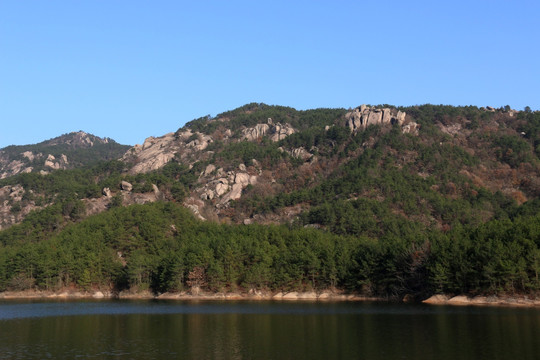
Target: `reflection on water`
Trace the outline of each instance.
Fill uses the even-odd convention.
[[[396,304],[350,303],[214,302],[122,301],[36,302],[5,302],[0,302],[0,359],[84,358],[157,359],[179,358],[184,359],[443,359],[538,359],[540,352],[540,309],[531,309],[453,307],[442,307]]]

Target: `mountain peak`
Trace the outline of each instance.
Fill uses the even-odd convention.
[[[36,144],[22,145],[18,146],[14,145],[0,149],[0,179],[27,172],[38,172],[45,174],[51,171],[61,169],[69,169],[75,167],[88,165],[100,160],[111,160],[119,158],[130,146],[121,145],[109,138],[103,138],[81,131],[68,133]]]
[[[81,130],[77,132],[68,133],[41,143],[46,146],[53,146],[62,144],[69,145],[75,148],[84,148],[91,147],[97,144],[107,144],[112,140],[108,138],[101,138],[97,136],[87,133]]]

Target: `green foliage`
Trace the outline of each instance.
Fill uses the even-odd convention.
[[[183,290],[228,291],[256,289],[283,291],[336,288],[368,294],[398,298],[409,294],[420,298],[436,292],[457,293],[533,293],[539,290],[540,252],[540,202],[535,197],[521,206],[505,192],[491,191],[471,174],[476,167],[512,172],[525,185],[535,187],[536,149],[540,149],[540,118],[533,112],[520,113],[510,122],[508,113],[482,111],[477,108],[425,105],[401,109],[422,126],[418,135],[403,134],[399,126],[373,126],[354,135],[344,126],[343,109],[319,109],[306,111],[255,103],[217,116],[200,118],[187,124],[190,129],[209,134],[222,131],[226,123],[238,138],[241,128],[269,121],[291,124],[297,132],[277,142],[217,141],[210,145],[214,158],[195,163],[191,169],[174,160],[158,171],[130,176],[121,162],[97,163],[90,167],[54,172],[49,175],[25,174],[0,181],[0,185],[24,185],[23,203],[34,201],[48,207],[29,214],[22,223],[0,232],[0,289],[56,289],[66,285],[88,290],[95,288],[149,290],[158,293]],[[304,209],[289,226],[227,225],[198,221],[180,205],[196,184],[200,173],[210,162],[224,168],[250,162],[256,158],[265,171],[265,183],[248,186],[237,206],[223,211],[244,216],[287,213],[289,205]],[[162,198],[172,202],[123,207],[119,185],[123,179],[133,184],[133,192],[152,192],[157,185]],[[84,219],[83,197],[99,197],[104,186],[115,192],[109,211]],[[318,157],[309,163],[291,157],[285,150],[302,147]],[[458,120],[462,131],[442,133],[439,129],[451,129]],[[474,150],[460,146],[465,142],[476,142]],[[13,203],[12,212],[22,209]]]
[[[12,160],[18,160],[33,168],[35,172],[44,169],[44,158],[37,158],[32,161],[29,160],[22,155],[23,152],[31,151],[35,154],[50,154],[57,158],[66,155],[68,159],[68,166],[71,168],[82,166],[90,166],[99,162],[108,161],[120,158],[131,146],[119,144],[109,138],[105,144],[102,140],[95,136],[87,134],[88,139],[94,143],[91,147],[86,143],[80,144],[75,141],[75,133],[70,133],[38,144],[18,146],[14,145],[3,148],[1,151]]]
[[[346,113],[346,109],[318,109],[299,111],[290,107],[268,105],[261,103],[250,103],[234,110],[222,113],[213,118],[209,115],[194,120],[187,123],[186,127],[194,131],[210,134],[219,128],[222,124],[219,120],[227,119],[227,127],[235,133],[241,126],[250,127],[260,123],[266,123],[270,117],[274,123],[290,123],[295,129],[302,130],[314,127],[323,127],[326,125],[330,125]],[[177,133],[181,130],[180,128]]]
[[[504,135],[497,138],[493,141],[493,146],[496,147],[496,154],[500,161],[507,163],[513,167],[518,167],[520,163],[528,162],[532,162],[533,160],[530,155],[531,151],[531,147],[530,144],[516,136]]]
[[[29,288],[52,289],[73,284],[84,290],[95,288],[130,289],[134,291],[149,289],[157,293],[199,287],[207,291],[230,291],[240,289],[297,290],[323,289],[337,287],[372,295],[399,297],[409,294],[424,297],[434,292],[461,293],[527,292],[539,290],[538,273],[540,269],[540,216],[517,217],[513,220],[493,221],[479,227],[457,227],[447,234],[437,231],[424,232],[419,228],[410,227],[388,232],[377,241],[363,236],[342,236],[314,229],[293,229],[280,226],[233,226],[197,221],[187,210],[172,203],[156,203],[117,208],[84,220],[34,243],[30,233],[18,243],[3,241],[0,253],[0,290]],[[13,226],[11,234],[19,233],[25,226]]]
[[[250,163],[253,158],[263,163],[268,166],[273,166],[277,164],[279,160],[288,158],[289,156],[286,152],[278,150],[278,144],[264,139],[260,144],[248,141],[242,141],[230,144],[214,156],[214,161],[224,160],[235,163]]]

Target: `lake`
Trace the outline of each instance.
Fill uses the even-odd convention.
[[[23,301],[3,300],[0,304],[0,359],[249,359],[463,359],[540,359],[540,309],[481,307],[459,307],[359,302],[320,303],[312,302],[202,302],[189,302],[153,300],[54,301],[34,300]]]

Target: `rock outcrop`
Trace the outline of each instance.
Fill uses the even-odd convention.
[[[296,132],[296,131],[292,126],[288,124],[284,124],[276,123],[273,127],[270,132],[270,139],[275,142],[279,141]]]
[[[52,155],[50,153],[44,163],[44,167],[49,168],[54,170],[65,169],[66,169],[68,164],[68,160],[66,155],[62,154],[59,159],[57,159]]]
[[[10,146],[0,150],[0,179],[14,176],[21,173],[38,172],[42,174],[47,174],[51,171],[62,169],[68,169],[85,164],[90,159],[91,162],[102,159],[109,160],[117,158],[126,150],[127,146],[121,145],[108,138],[100,138],[96,136],[80,131],[79,132],[66,134],[60,136],[37,144]],[[109,144],[106,152],[97,145]],[[85,149],[84,155],[78,150]],[[63,154],[58,155],[60,148]]]
[[[273,123],[270,118],[268,124],[258,124],[252,127],[247,128],[242,131],[243,138],[249,141],[255,141],[265,136],[269,136],[270,140],[276,142],[283,139],[292,134],[296,132],[296,131],[291,125],[287,124]]]
[[[348,126],[352,132],[357,132],[366,129],[369,125],[390,124],[394,124],[403,125],[405,121],[406,113],[396,110],[398,109],[383,108],[383,109],[371,107],[362,104],[361,106],[347,113],[345,117]]]
[[[309,153],[307,150],[302,147],[298,148],[296,148],[289,151],[287,152],[293,157],[298,158],[303,160],[306,161],[312,158],[313,156],[313,154]]]
[[[122,181],[121,184],[121,188],[122,190],[127,192],[131,192],[133,187],[132,184],[126,181]]]
[[[121,160],[134,164],[129,172],[133,174],[150,172],[161,168],[175,158],[185,163],[191,164],[201,159],[200,152],[205,156],[209,156],[209,152],[203,152],[213,140],[210,136],[197,132],[192,132],[189,128],[180,132],[166,134],[160,137],[150,137],[146,139],[142,145],[136,145],[125,153]]]
[[[266,124],[258,124],[253,127],[247,128],[242,131],[243,134],[243,138],[250,141],[254,141],[260,138],[261,138],[267,134],[270,128],[270,126]]]
[[[40,206],[36,206],[35,202],[31,200],[22,201],[26,191],[25,190],[22,185],[7,185],[9,186],[0,187],[0,231],[22,221],[26,215],[32,211],[41,208]],[[33,191],[29,190],[29,194],[33,195]]]
[[[174,133],[169,133],[159,137],[150,137],[146,139],[142,145],[136,145],[127,152],[122,158],[122,160],[127,161],[134,162],[135,164],[130,171],[131,174],[144,173],[161,168],[171,160],[179,149],[179,147],[176,143]]]

